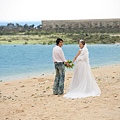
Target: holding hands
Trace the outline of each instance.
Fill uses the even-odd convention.
[[[71,60],[67,60],[67,62],[65,62],[65,66],[68,68],[73,68],[74,65],[72,61]]]

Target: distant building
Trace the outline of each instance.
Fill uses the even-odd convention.
[[[82,20],[42,20],[42,29],[44,30],[53,31],[57,30],[56,31],[60,29],[64,31],[68,30],[66,31],[68,31],[76,29],[82,29],[80,30],[89,29],[95,29],[99,28],[97,29],[107,28],[111,29],[115,28],[120,29],[120,18],[116,19],[98,19]]]

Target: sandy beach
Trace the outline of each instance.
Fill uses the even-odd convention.
[[[110,66],[106,66],[93,68],[92,71],[98,84],[100,88],[102,93],[101,96],[97,97],[91,97],[79,99],[65,99],[62,95],[58,97],[57,95],[52,95],[52,88],[55,74],[48,75],[44,75],[38,78],[31,78],[24,80],[20,80],[4,82],[0,82],[0,120],[120,120],[120,65],[112,65]],[[66,71],[65,86],[65,94],[67,90],[73,74],[73,72],[69,71],[70,72]]]

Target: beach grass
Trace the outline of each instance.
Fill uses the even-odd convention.
[[[59,37],[57,36],[59,35],[4,35],[0,36],[0,44],[54,44],[56,39]],[[58,36],[61,37],[66,40],[64,41],[67,45],[67,43],[72,43],[72,39],[68,38],[67,38],[63,35],[62,36]]]
[[[81,39],[83,39],[87,41],[87,43],[98,44],[106,44],[117,43],[115,42],[120,43],[120,34],[108,34],[94,33],[90,34],[87,36],[79,34],[73,33],[74,34],[70,33],[54,33],[46,35],[41,34],[35,35],[26,35],[22,34],[14,35],[0,35],[0,44],[55,44],[55,42],[58,37],[63,39],[64,40],[64,44],[78,44],[78,40]]]

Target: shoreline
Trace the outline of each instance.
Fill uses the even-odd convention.
[[[3,120],[7,119],[12,120],[37,120],[35,119],[42,120],[76,120],[80,119],[91,120],[107,120],[105,119],[114,120],[119,120],[120,118],[119,114],[120,112],[120,107],[119,103],[120,99],[120,68],[120,64],[116,64],[118,65],[113,65],[105,66],[93,69],[92,68],[92,72],[98,85],[100,88],[102,93],[101,96],[97,97],[90,97],[78,99],[65,99],[62,95],[60,96],[52,95],[52,88],[54,79],[54,75],[38,77],[39,78],[30,78],[23,80],[0,82],[0,111],[1,109],[0,115],[0,119]],[[72,77],[72,71],[68,71],[66,72],[65,83],[65,87],[64,92],[66,93]]]
[[[2,77],[0,80],[0,82],[8,82],[12,81],[15,82],[13,81],[26,80],[36,78],[37,79],[43,77],[50,76],[52,76],[50,75],[55,76],[55,70],[54,67],[52,71],[50,71],[44,72],[46,71],[31,74],[32,73],[18,75],[14,75],[5,77],[5,79]],[[92,70],[101,68],[105,67],[114,66],[120,66],[120,64],[118,63],[116,64],[112,64],[100,65],[96,66],[98,65],[91,67]],[[71,73],[72,75],[74,71],[74,67],[73,69],[66,69],[68,68],[65,69],[66,73]]]
[[[15,47],[18,45],[57,45],[54,43],[50,44],[46,43],[46,44],[36,42],[35,44],[34,42],[32,43],[33,42],[29,43],[25,44],[24,42],[20,42],[16,43],[17,42],[13,43],[15,42],[7,43],[2,43],[1,41],[0,45],[2,46],[3,45],[13,45]],[[94,43],[90,42],[92,43],[87,43],[87,45],[115,45],[119,46],[120,44],[120,42],[114,43]],[[64,45],[78,45],[78,43],[64,43]]]

